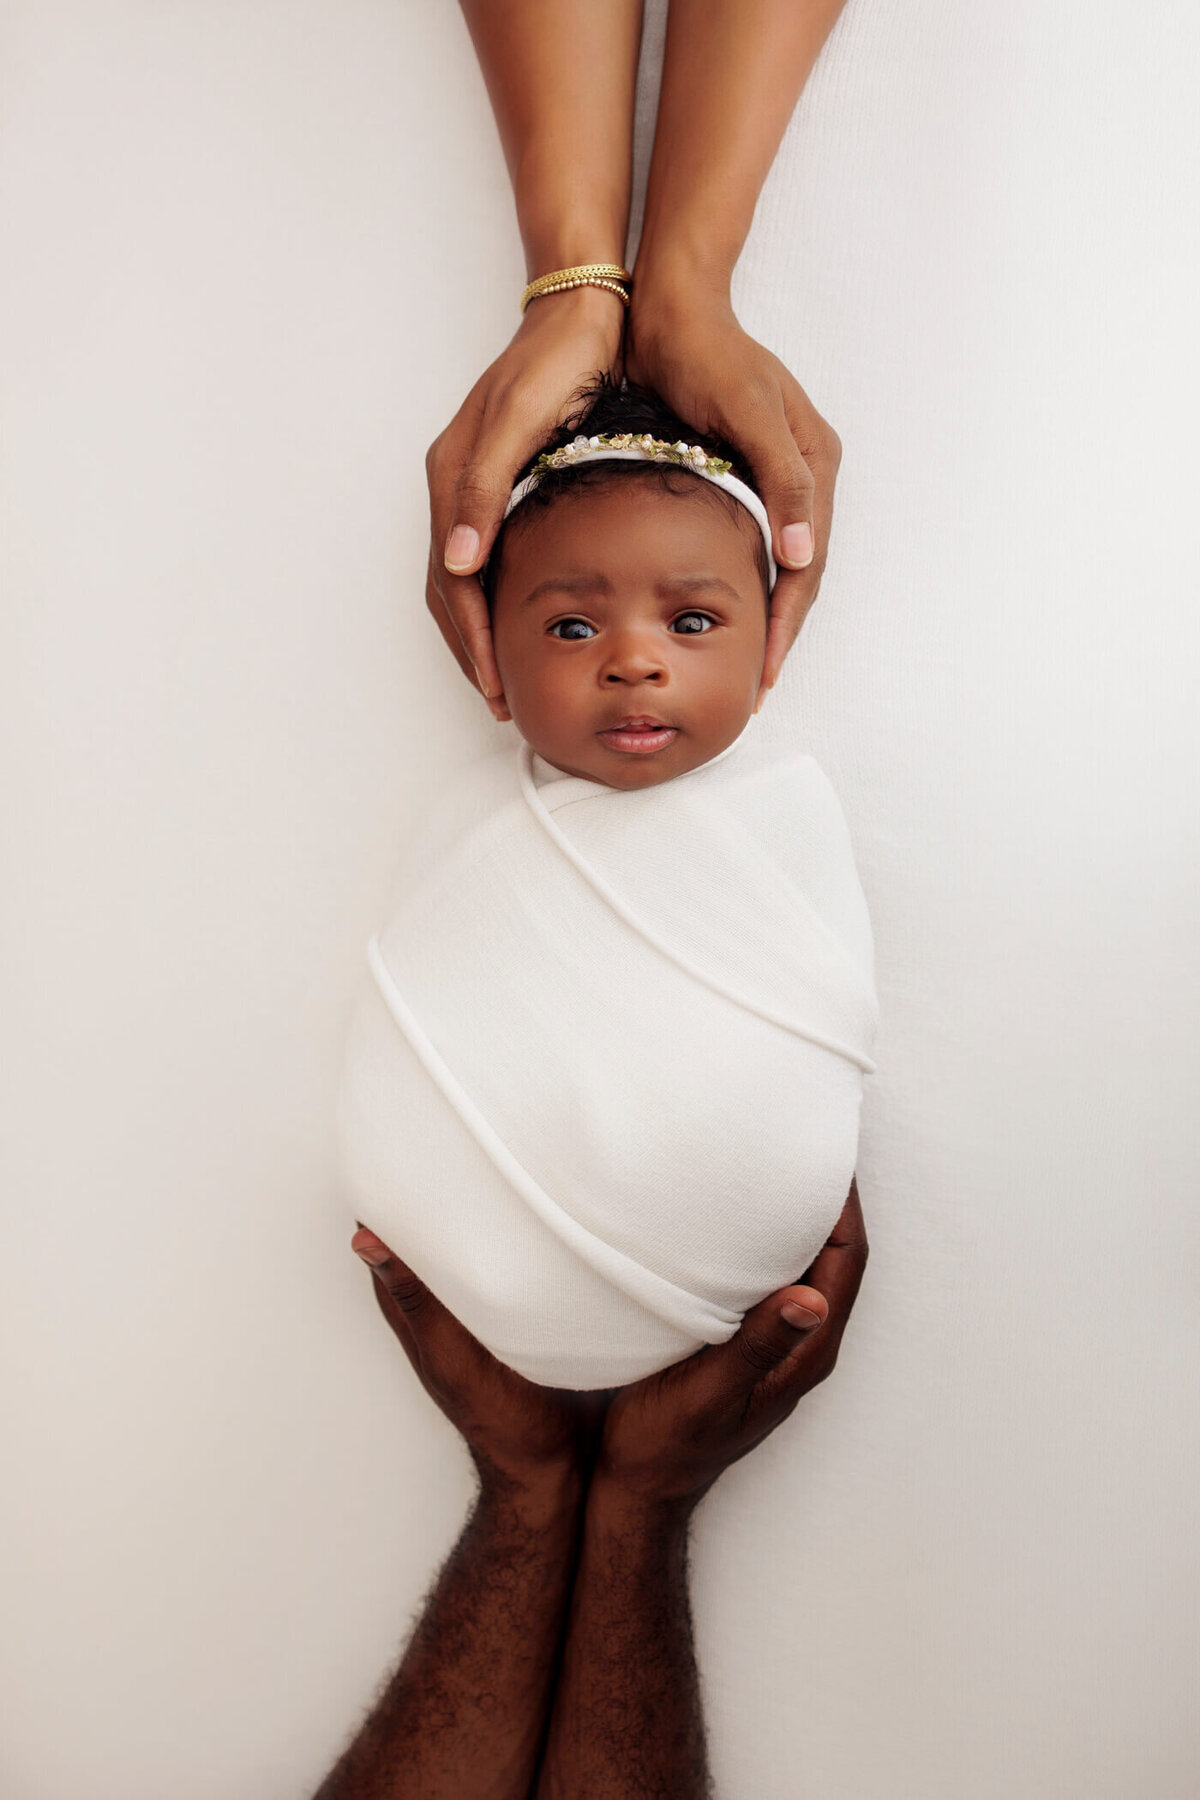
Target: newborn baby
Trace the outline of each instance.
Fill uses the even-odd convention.
[[[345,1200],[492,1352],[532,1381],[579,1390],[623,1385],[732,1335],[746,1309],[803,1274],[839,1217],[854,1172],[862,1085],[877,1025],[869,920],[839,802],[811,756],[765,752],[755,717],[774,569],[766,514],[732,451],[682,425],[651,394],[600,384],[574,431],[559,432],[516,489],[484,575],[507,711],[522,738],[451,780],[407,850],[394,915],[368,946],[369,975],[350,1027],[339,1105]]]

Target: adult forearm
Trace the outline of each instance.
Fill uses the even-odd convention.
[[[598,1476],[589,1497],[565,1647],[536,1800],[631,1800],[670,1793],[672,1800],[702,1800],[708,1791],[706,1747],[687,1586],[687,1541],[690,1507],[647,1505],[608,1487]]]
[[[642,21],[641,0],[460,0],[490,96],[510,174],[530,277],[581,262],[623,261],[631,184],[633,111]]]
[[[485,1488],[443,1570],[401,1662],[383,1696],[354,1741],[319,1790],[315,1800],[527,1800],[543,1742],[579,1540],[582,1505],[582,1482],[570,1477],[530,1493]]]
[[[802,88],[845,0],[840,0],[671,0],[664,66],[642,237],[637,260],[635,295],[675,280],[726,287],[748,232],[758,195]]]

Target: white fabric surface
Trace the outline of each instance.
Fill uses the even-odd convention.
[[[621,1385],[731,1335],[746,1308],[803,1273],[839,1216],[854,1168],[862,1088],[877,1024],[870,925],[839,803],[812,757],[770,750],[754,716],[734,744],[702,766],[661,784],[626,792],[555,770],[524,745],[446,778],[426,826],[406,846],[395,912],[369,946],[371,978],[351,1028],[339,1105],[347,1212],[377,1232],[492,1351],[532,1380],[579,1389]]]

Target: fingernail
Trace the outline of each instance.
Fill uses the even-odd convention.
[[[472,568],[477,558],[479,549],[479,535],[472,527],[457,524],[449,534],[444,555],[445,566],[453,572],[466,572]]]
[[[789,1324],[798,1329],[808,1330],[812,1329],[821,1323],[820,1317],[813,1312],[789,1300],[781,1305],[781,1317]]]
[[[811,526],[806,522],[787,525],[781,530],[780,539],[782,558],[790,567],[806,567],[813,558],[813,536]]]
[[[387,1253],[383,1246],[376,1244],[368,1244],[360,1247],[352,1244],[355,1254],[362,1260],[373,1266],[379,1266],[387,1260]]]

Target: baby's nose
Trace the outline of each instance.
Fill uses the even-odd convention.
[[[628,633],[614,643],[602,669],[602,679],[608,683],[648,681],[662,684],[666,681],[668,673],[666,661],[657,647],[642,634]]]

